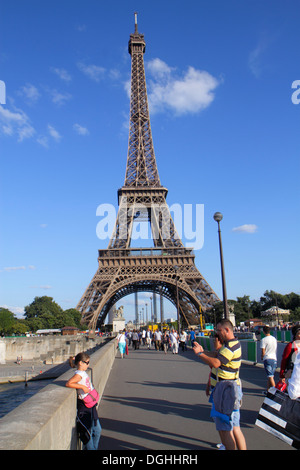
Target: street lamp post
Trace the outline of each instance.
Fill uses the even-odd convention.
[[[178,270],[178,266],[174,266],[174,269],[176,277],[176,293],[177,311],[177,317],[178,331],[179,336],[180,334],[180,319],[179,304],[179,300],[178,283],[178,276],[177,272]]]
[[[153,312],[152,297],[153,299],[152,295],[150,298],[151,314],[152,331],[152,336],[154,332],[154,323]]]
[[[216,212],[213,217],[214,217],[214,219],[218,224],[219,244],[220,252],[221,270],[222,282],[223,298],[223,302],[224,314],[226,319],[229,319],[229,314],[227,300],[226,284],[225,279],[225,275],[223,257],[222,243],[221,236],[220,221],[222,220],[223,216],[220,212]]]

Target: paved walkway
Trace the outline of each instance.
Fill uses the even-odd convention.
[[[209,450],[216,449],[216,444],[221,441],[210,416],[210,406],[205,391],[209,370],[194,354],[191,350],[174,355],[170,352],[166,355],[153,349],[149,351],[144,346],[137,350],[129,349],[129,355],[122,360],[118,352],[99,407],[99,414],[102,430],[100,450]],[[293,448],[257,427],[254,423],[263,400],[262,392],[266,386],[266,375],[262,368],[243,364],[241,370],[244,396],[241,412],[241,427],[246,439],[248,450],[292,450]]]

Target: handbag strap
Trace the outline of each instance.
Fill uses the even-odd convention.
[[[96,399],[89,391],[88,394],[95,402],[96,400]]]

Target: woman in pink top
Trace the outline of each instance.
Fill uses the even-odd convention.
[[[101,427],[98,416],[97,407],[97,402],[93,407],[89,408],[85,406],[84,399],[88,394],[94,388],[89,376],[86,371],[89,368],[90,358],[88,354],[82,352],[71,358],[69,360],[71,367],[77,368],[73,376],[67,381],[66,386],[77,390],[77,428],[79,436],[83,443],[85,450],[97,450],[101,434]]]

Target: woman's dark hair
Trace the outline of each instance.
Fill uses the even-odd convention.
[[[300,324],[296,325],[292,328],[292,330],[293,339],[294,341],[297,333],[300,329]]]
[[[79,353],[74,357],[72,355],[69,359],[69,363],[72,368],[73,368],[77,367],[79,362],[82,361],[87,361],[90,357],[87,353],[83,352]]]

